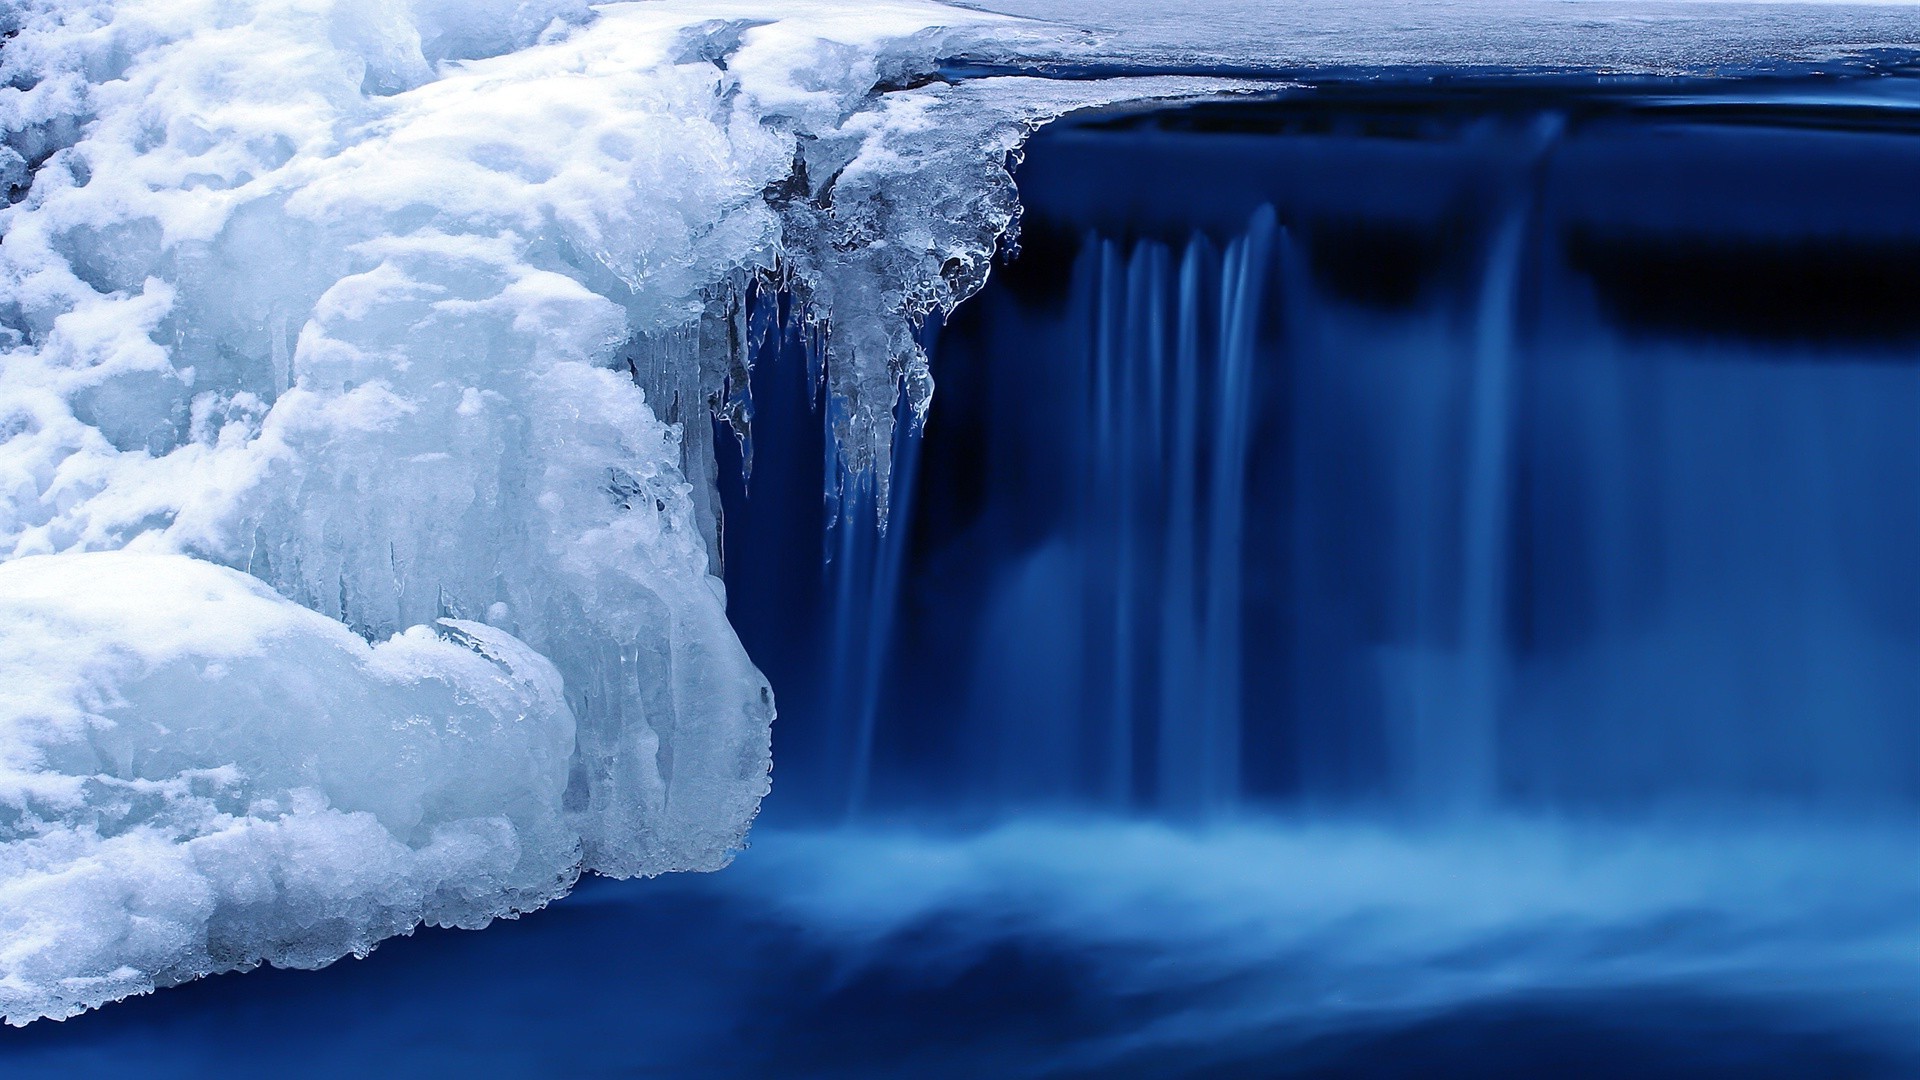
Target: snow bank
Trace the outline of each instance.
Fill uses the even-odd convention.
[[[567,890],[578,873],[579,841],[560,809],[575,730],[554,666],[509,635],[481,624],[446,619],[370,646],[339,623],[287,601],[253,577],[184,556],[100,552],[24,558],[0,565],[0,1013],[12,1020],[59,1016],[210,972],[250,967],[267,957],[284,966],[319,966],[421,923],[476,927],[503,913],[535,907]]]
[[[0,1012],[17,1024],[208,972],[261,963],[319,964],[424,921],[472,926],[562,892],[578,868],[621,876],[719,868],[739,849],[769,779],[772,694],[727,623],[715,552],[709,405],[746,422],[741,292],[757,281],[794,291],[821,341],[843,461],[884,478],[898,399],[924,411],[932,387],[913,330],[977,289],[1017,210],[1007,167],[1021,140],[1045,119],[1086,104],[1215,88],[1187,78],[1065,84],[1017,77],[953,85],[932,76],[944,54],[1000,55],[1058,31],[934,4],[668,0],[589,7],[577,0],[12,0],[0,3],[0,181],[9,197],[0,217],[0,713]]]

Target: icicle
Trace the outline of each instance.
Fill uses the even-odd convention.
[[[753,283],[729,285],[719,299],[717,316],[725,330],[724,373],[709,399],[715,416],[725,422],[736,438],[741,455],[743,481],[750,480],[752,468],[751,422],[753,413],[751,382],[754,353],[748,322],[748,310]]]

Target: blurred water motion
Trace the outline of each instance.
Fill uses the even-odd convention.
[[[931,343],[940,389],[924,436],[901,430],[892,528],[877,534],[866,489],[821,501],[829,448],[788,299],[754,298],[774,346],[756,359],[752,496],[721,445],[730,618],[779,693],[776,787],[751,851],[714,876],[585,886],[547,912],[476,935],[434,932],[325,971],[216,979],[0,1040],[7,1075],[202,1075],[217,1068],[332,1076],[378,1057],[389,1071],[479,1075],[926,1076],[1920,1076],[1920,253],[1920,117],[1882,84],[1534,84],[1522,90],[1329,87],[1272,102],[1089,118],[1043,132],[1019,175],[1027,208],[1021,255]]]
[[[1630,84],[1420,91],[1332,86],[1279,100],[1094,118],[1043,131],[1019,175],[1026,207],[1019,259],[934,342],[940,402],[904,476],[892,531],[855,538],[787,505],[757,505],[767,487],[806,490],[805,479],[755,477],[755,498],[728,500],[732,618],[782,694],[782,816],[1086,806],[1198,820],[1251,808],[1394,811],[1417,823],[1512,808],[1630,816],[1680,808],[1760,806],[1910,819],[1920,802],[1920,310],[1920,116],[1908,104],[1788,81],[1682,93]],[[806,417],[794,361],[771,358],[756,375],[762,414]],[[798,450],[762,456],[810,464],[821,455]]]
[[[891,1022],[1021,1046],[1034,1072],[1160,1075],[1910,1075],[1920,1005],[1920,208],[1920,119],[1907,81],[1455,83],[1423,88],[1332,84],[1279,100],[1083,118],[1037,136],[1019,175],[1026,210],[1018,258],[932,342],[939,397],[922,440],[906,435],[892,529],[852,533],[792,498],[822,472],[789,468],[727,504],[733,620],[782,693],[775,821],[897,829],[819,832],[733,874],[877,999]],[[774,355],[756,373],[764,445],[783,436],[808,449],[759,460],[820,461],[805,416],[799,363]],[[1082,1007],[1096,1018],[1045,1054],[1033,1026]],[[944,1059],[917,1045],[891,1049],[921,1066]],[[914,1007],[979,1013],[909,1023]],[[850,1031],[835,1061],[871,1060]],[[1064,959],[1065,971],[1025,966],[1032,950]]]
[[[137,1061],[140,1076],[183,1077],[233,1070],[313,1077],[364,1071],[369,1060],[404,1075],[918,1076],[1849,1077],[1907,1078],[1920,1066],[1919,882],[1910,867],[1915,833],[1757,820],[1741,826],[1624,829],[1505,817],[1465,831],[1257,820],[1199,830],[1103,819],[1028,819],[985,831],[869,830],[766,831],[728,872],[629,882],[591,881],[546,912],[476,934],[433,930],[320,972],[264,972],[191,984],[62,1025],[42,1024],[0,1038],[7,1076],[109,1075]]]

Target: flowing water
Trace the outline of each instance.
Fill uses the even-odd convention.
[[[11,1074],[337,1074],[379,1058],[436,1075],[1914,1076],[1920,1071],[1920,206],[1920,121],[1902,81],[1459,83],[1437,80],[1068,121],[1038,135],[1019,174],[1026,211],[1019,251],[980,297],[926,337],[940,389],[925,428],[899,424],[887,529],[876,529],[871,483],[837,481],[813,338],[786,297],[753,295],[754,472],[745,479],[732,438],[718,440],[730,616],[779,695],[776,784],[751,851],[713,877],[590,885],[547,911],[476,934],[432,932],[323,972],[224,977],[0,1040]]]

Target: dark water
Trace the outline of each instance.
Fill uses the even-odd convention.
[[[755,468],[749,495],[722,456],[730,614],[779,695],[776,786],[752,849],[721,875],[586,885],[552,909],[478,933],[430,931],[321,972],[221,977],[0,1038],[4,1075],[1345,1076],[1920,1076],[1920,198],[1920,120],[1910,79],[1848,81],[1334,86],[1269,102],[1090,118],[1043,131],[1019,175],[1028,210],[1019,258],[930,342],[940,387],[925,436],[901,436],[891,529],[880,535],[860,487],[823,501],[830,457],[801,339],[777,300],[756,301]]]

